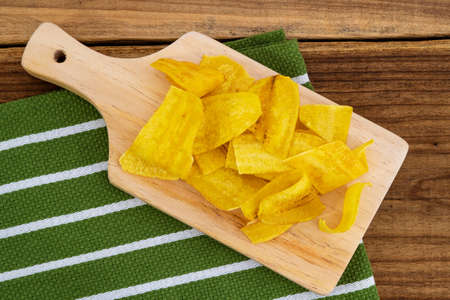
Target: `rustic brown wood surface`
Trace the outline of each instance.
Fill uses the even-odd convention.
[[[346,1],[332,7],[320,6],[320,0],[309,6],[301,2],[280,4],[276,1],[266,3],[257,12],[255,2],[236,2],[224,5],[223,9],[213,0],[197,11],[197,23],[189,14],[195,11],[173,2],[168,6],[145,4],[137,10],[132,11],[138,4],[121,4],[122,13],[101,9],[107,1],[91,1],[72,6],[66,1],[53,1],[51,5],[39,4],[41,9],[19,8],[32,5],[22,1],[0,1],[0,71],[0,101],[5,102],[53,90],[55,87],[31,77],[24,72],[20,64],[24,43],[40,21],[55,21],[78,38],[93,45],[103,44],[95,49],[109,55],[123,57],[136,57],[149,54],[159,49],[183,32],[197,30],[217,38],[233,38],[284,27],[290,36],[301,39],[327,38],[331,39],[402,38],[423,37],[423,41],[328,42],[324,41],[300,42],[300,48],[305,58],[311,80],[318,92],[339,103],[352,105],[357,113],[402,136],[411,146],[406,160],[368,231],[364,239],[374,272],[381,299],[450,299],[450,102],[450,39],[428,40],[437,37],[449,37],[449,1],[401,1],[393,2],[373,1],[371,5],[364,5],[365,1]],[[153,21],[142,9],[150,12],[165,11],[164,17],[170,17],[170,10],[179,15],[175,27],[164,22],[157,28],[150,28]],[[250,20],[244,20],[237,25],[230,21],[232,14],[253,16]],[[83,14],[90,24],[82,28],[80,19]],[[289,12],[291,7],[297,7],[295,13]]]
[[[450,5],[448,0],[423,0],[419,1],[403,0],[375,0],[371,1],[355,0],[330,1],[326,0],[306,1],[291,0],[265,1],[250,0],[244,1],[201,0],[193,1],[178,0],[128,1],[115,1],[103,0],[81,1],[54,0],[50,1],[12,0],[0,0],[0,44],[20,44],[25,42],[40,22],[52,22],[58,24],[78,40],[91,43],[117,41],[158,41],[174,40],[187,31],[197,31],[218,39],[242,37],[261,32],[280,28],[284,28],[289,36],[307,39],[402,38],[444,37],[450,35]]]

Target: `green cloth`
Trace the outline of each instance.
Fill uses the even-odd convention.
[[[108,141],[104,121],[92,105],[68,91],[62,90],[0,105],[0,299],[70,299],[96,295],[106,298],[129,297],[155,299],[270,299],[294,295],[292,299],[312,299],[318,296],[240,254],[110,185],[107,178]],[[306,68],[296,41],[287,41],[282,30],[227,43],[231,47],[283,74],[305,81]],[[331,299],[379,299],[368,259],[362,243],[356,251]]]

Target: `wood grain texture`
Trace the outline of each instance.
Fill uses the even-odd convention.
[[[403,0],[397,1],[379,0],[371,1],[355,0],[333,1],[322,0],[310,1],[287,0],[279,1],[237,1],[204,0],[192,1],[175,0],[165,1],[116,1],[104,0],[82,1],[48,0],[43,1],[19,0],[1,0],[0,5],[0,44],[24,44],[40,22],[52,22],[59,25],[79,40],[85,42],[104,42],[132,40],[147,41],[161,41],[174,40],[187,31],[197,31],[218,39],[245,37],[260,32],[284,28],[290,37],[306,39],[356,39],[450,37],[450,3],[445,0],[431,0],[419,1]]]
[[[356,112],[405,138],[411,146],[406,160],[364,238],[365,243],[372,265],[381,299],[450,299],[450,254],[448,242],[450,238],[450,198],[449,194],[450,180],[450,40],[416,42],[324,42],[300,43],[300,48],[306,60],[310,77],[317,91],[341,104],[352,104]],[[56,87],[27,75],[20,65],[23,47],[0,49],[0,100],[8,101],[49,91]],[[159,50],[163,46],[106,46],[93,48],[108,55],[122,57],[139,57]]]
[[[364,240],[373,268],[381,299],[450,299],[450,230],[450,196],[449,192],[450,184],[450,41],[446,41],[348,43],[317,43],[299,44],[307,64],[311,80],[320,93],[340,103],[354,106],[355,111],[400,135],[409,143],[410,149],[407,158],[366,235]]]
[[[132,59],[121,59],[103,55],[84,46],[53,24],[44,22],[32,35],[22,57],[22,65],[26,71],[36,77],[59,85],[78,94],[93,104],[103,116],[107,125],[109,145],[108,178],[113,185],[144,201],[264,265],[293,281],[319,294],[328,294],[333,290],[346,267],[394,179],[408,151],[408,145],[403,139],[357,114],[353,114],[346,144],[353,148],[371,139],[376,140],[366,152],[367,161],[371,171],[358,178],[358,182],[371,182],[372,186],[363,192],[355,224],[345,233],[334,235],[319,231],[316,220],[295,225],[290,230],[274,240],[256,245],[251,243],[240,230],[246,222],[240,211],[224,212],[215,208],[184,182],[152,179],[127,173],[119,166],[119,158],[130,146],[142,127],[161,103],[170,85],[164,74],[148,66],[158,58],[170,58],[198,63],[204,55],[226,55],[242,65],[252,77],[258,79],[277,74],[266,67],[206,36],[195,32],[186,33],[173,43],[160,51],[151,55]],[[321,196],[321,200],[327,207],[322,215],[332,227],[336,225],[341,217],[345,186]],[[329,100],[300,85],[299,90],[302,104],[334,104]],[[65,60],[55,60],[57,53],[65,53]]]

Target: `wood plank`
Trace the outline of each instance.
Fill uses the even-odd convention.
[[[450,204],[448,192],[450,185],[450,40],[416,42],[375,42],[301,43],[300,47],[308,65],[310,78],[319,92],[340,103],[354,105],[356,112],[404,137],[410,145],[410,152],[392,187],[368,231],[364,240],[373,267],[381,299],[449,299],[450,276],[448,267],[450,256],[448,249]],[[40,93],[52,89],[51,85],[41,82],[26,75],[19,63],[23,48],[0,49],[0,99],[7,101]],[[96,47],[102,53],[123,57],[136,57],[152,53],[161,46],[122,46],[118,47]]]
[[[450,18],[450,4],[445,0],[410,1],[406,0],[396,1],[374,0],[376,1],[350,0],[330,2],[326,0],[306,1],[288,0],[280,1],[239,1],[201,0],[189,3],[181,0],[161,1],[112,1],[106,0],[80,1],[48,0],[39,2],[26,0],[3,0],[0,5],[0,45],[24,44],[40,22],[54,22],[81,41],[92,43],[118,41],[165,41],[174,40],[187,31],[197,31],[218,39],[239,38],[266,31],[284,28],[290,37],[305,39],[347,39],[412,38],[443,37],[450,36],[450,22],[444,22]]]

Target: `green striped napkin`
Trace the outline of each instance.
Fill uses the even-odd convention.
[[[312,299],[320,297],[251,260],[110,185],[107,178],[108,144],[105,123],[97,111],[87,102],[66,90],[51,93],[0,105],[0,299],[68,299],[79,298],[108,299],[128,297],[156,299]],[[287,40],[281,30],[237,41],[229,42],[230,46],[275,70],[311,88],[303,59],[294,40]],[[378,299],[370,265],[361,243],[330,299]]]

